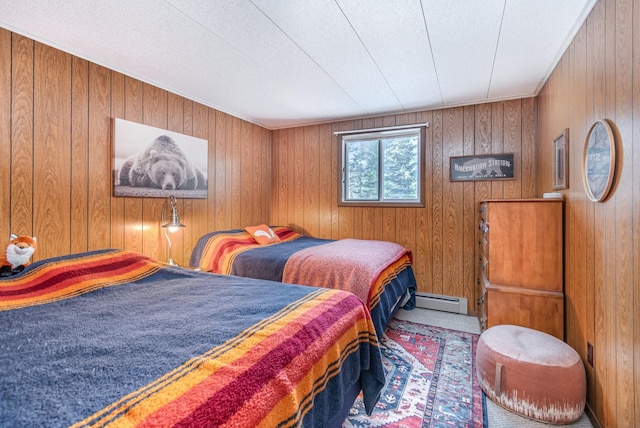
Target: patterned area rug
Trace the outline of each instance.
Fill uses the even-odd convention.
[[[486,402],[475,375],[475,351],[479,335],[392,319],[382,341],[382,353],[386,376],[386,383],[371,416],[366,415],[360,396],[356,401],[342,427],[404,427],[408,428],[429,427],[486,427]]]

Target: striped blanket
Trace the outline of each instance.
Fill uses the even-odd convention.
[[[237,256],[250,250],[259,250],[263,248],[273,248],[273,245],[265,246],[258,244],[250,234],[244,230],[231,230],[233,231],[213,232],[200,238],[191,256],[190,265],[199,268],[204,271],[225,274],[231,274],[241,276],[255,277],[280,281],[282,277],[281,273],[275,273],[275,277],[265,277],[270,274],[263,271],[262,275],[243,275],[240,270],[244,268],[242,263],[235,264]],[[273,227],[272,229],[282,242],[292,242],[303,236],[285,227]],[[329,241],[323,240],[320,243]],[[284,248],[279,245],[279,249]]]
[[[270,282],[230,276],[213,275],[163,265],[140,254],[116,250],[102,250],[33,263],[16,276],[0,280],[0,392],[0,426],[292,426],[321,426],[337,412],[348,388],[360,381],[369,411],[375,403],[384,380],[377,339],[367,309],[354,295],[339,291],[282,284],[274,288]]]

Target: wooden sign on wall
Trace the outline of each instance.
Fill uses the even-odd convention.
[[[450,157],[450,181],[456,181],[502,180],[515,178],[514,169],[514,153],[504,153],[502,154],[496,154]]]

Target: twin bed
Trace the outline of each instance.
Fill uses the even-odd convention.
[[[366,303],[352,293],[334,289],[313,287],[230,275],[221,275],[168,266],[137,253],[119,250],[102,250],[37,261],[16,276],[0,279],[0,426],[265,426],[340,426],[360,390],[366,407],[371,412],[385,381],[376,328]],[[384,276],[385,290],[396,279]]]
[[[380,339],[388,322],[399,307],[412,310],[415,306],[416,282],[412,268],[410,251],[396,243],[382,241],[348,239],[334,240],[320,239],[302,235],[286,227],[271,227],[262,225],[243,229],[211,232],[200,237],[191,255],[190,265],[203,271],[283,282],[346,290],[356,294],[369,308]],[[265,235],[273,237],[268,239]]]

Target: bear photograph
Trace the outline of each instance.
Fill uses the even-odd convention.
[[[153,197],[161,197],[174,196],[182,198],[207,198],[207,161],[208,141],[198,138],[116,118],[114,122],[114,163],[113,168],[114,196]]]

